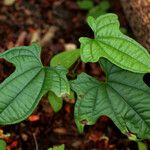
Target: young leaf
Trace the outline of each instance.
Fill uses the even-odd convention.
[[[97,120],[101,116],[105,115],[111,118],[118,128],[125,134],[129,136],[134,134],[138,137],[143,139],[150,138],[150,115],[149,117],[150,111],[150,88],[144,83],[143,78],[143,74],[139,74],[126,71],[112,64],[104,59],[100,62],[107,76],[107,80],[104,82],[99,81],[92,77],[84,73],[80,74],[77,79],[71,82],[71,86],[73,90],[77,93],[78,98],[75,107],[75,118],[76,122],[84,123],[89,125],[93,125]]]
[[[92,17],[88,17],[88,23],[94,32],[95,36],[95,39],[86,38],[84,37],[80,38],[81,47],[80,49],[81,55],[81,59],[85,62],[96,62],[102,57],[106,58],[113,63],[118,66],[124,69],[135,72],[141,73],[145,73],[150,72],[150,56],[144,47],[143,47],[135,41],[127,36],[122,34],[119,29],[119,24],[118,17],[114,14],[108,14],[100,16],[96,20]]]
[[[0,58],[3,58],[14,64],[16,68],[15,72],[12,74],[0,84],[0,124],[13,124],[21,121],[28,117],[33,111],[34,109],[37,105],[42,96],[49,91],[50,91],[54,92],[57,96],[61,96],[65,94],[70,92],[69,85],[68,81],[66,77],[67,71],[65,68],[61,67],[54,67],[52,68],[43,66],[40,60],[40,54],[41,48],[36,44],[32,44],[31,46],[27,46],[17,47],[9,50],[1,54],[0,53]]]
[[[49,91],[48,94],[48,98],[49,102],[51,105],[54,111],[54,112],[58,112],[62,107],[63,105],[63,101],[61,97],[56,96],[53,92]]]
[[[54,148],[50,148],[47,150],[65,150],[65,145],[63,143],[62,145],[53,147]]]
[[[68,69],[75,63],[80,56],[80,51],[79,49],[75,49],[73,50],[67,51],[60,53],[53,57],[50,63],[50,66],[54,66],[52,67],[57,66],[62,66]]]
[[[58,54],[53,57],[50,63],[50,65],[51,67],[62,66],[66,68],[67,69],[69,69],[77,60],[80,56],[80,50],[78,49],[73,49],[75,50],[66,51]],[[49,101],[50,103],[55,112],[58,112],[62,107],[62,103],[63,103],[62,99],[54,94],[55,93],[50,92],[48,93],[49,97],[48,95]]]

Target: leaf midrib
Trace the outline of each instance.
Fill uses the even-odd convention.
[[[108,83],[112,83],[119,84],[132,88],[136,89],[140,91],[144,91],[143,92],[150,95],[150,93],[148,93],[148,91],[143,90],[145,89],[140,89],[136,87],[123,83],[111,80],[109,80]]]
[[[136,111],[137,110],[133,108],[135,107],[132,107],[120,93],[109,84],[107,84],[111,89],[119,95],[130,108],[137,114],[137,117],[138,115],[140,119],[141,117],[141,119],[145,124],[147,127],[148,129],[149,127],[149,126],[147,122],[143,120],[145,119]]]
[[[110,107],[111,107],[113,113],[114,113],[113,117],[114,115],[115,121],[116,119],[122,128],[123,130],[124,126],[123,128],[121,121],[120,123],[120,120],[117,119],[118,114],[113,107],[111,99],[109,96],[109,93],[107,89],[108,84],[105,84],[105,89],[107,98],[107,102],[108,102]],[[109,114],[107,114],[108,116],[109,118]],[[111,118],[112,120],[114,119],[112,118]]]
[[[102,36],[97,33],[100,32],[102,29],[103,31],[103,27],[104,28],[111,25],[114,25],[118,22],[114,22],[112,23],[106,23],[108,24],[101,26],[99,29],[97,24],[96,27],[97,25],[96,29],[95,34],[96,32],[96,38],[98,38]],[[117,29],[119,30],[119,28]],[[119,31],[119,32],[120,32],[121,31]],[[115,31],[115,33],[116,33],[116,32]],[[98,35],[97,36],[97,34],[98,34]]]
[[[11,82],[17,78],[30,71],[35,69],[40,68],[42,69],[42,67],[41,66],[34,67],[29,69],[29,70],[27,70],[18,75],[17,75],[8,82],[4,83],[5,81],[1,83],[1,86],[0,86],[1,87],[0,90],[2,90],[3,88],[5,88],[6,85],[10,84],[10,82]],[[16,72],[12,73],[15,74]],[[6,79],[6,81],[8,80]],[[3,83],[4,83],[4,84]]]
[[[27,49],[23,48],[20,49],[20,48],[17,49],[19,52],[20,50],[28,51],[30,54],[32,54],[32,55],[28,55],[28,56],[32,56],[33,58],[36,58],[37,61],[41,64],[41,62],[38,57],[31,51]],[[9,54],[9,53],[12,53],[12,51],[16,51],[16,49],[15,48],[12,50],[7,51],[4,54],[0,55],[0,58],[4,56],[5,59],[5,55]],[[13,56],[11,59],[14,57],[17,57],[20,56],[20,52],[19,53],[18,55]],[[37,48],[36,47],[34,47],[37,50]],[[33,56],[32,55],[33,55]]]
[[[20,90],[18,94],[17,92],[17,95],[10,100],[12,101],[9,101],[9,105],[5,105],[7,106],[5,107],[4,107],[2,112],[0,112],[0,116],[2,114],[4,110],[8,108],[10,104],[11,105],[14,101],[20,94],[30,83],[31,81],[32,83],[32,79],[33,80],[39,75],[41,71],[44,71],[42,69],[40,70],[39,71],[36,75],[35,73],[35,77],[34,75],[33,78],[31,78],[21,90],[21,92]]]
[[[148,67],[146,66],[148,65],[142,64],[144,63],[139,60],[137,61],[137,59],[136,59],[130,55],[126,53],[121,51],[110,45],[103,41],[99,40],[98,41],[102,43],[103,43],[103,44],[108,46],[108,47],[112,48],[118,52],[123,54],[124,55],[128,56],[129,57],[134,61],[139,62],[144,66]],[[103,50],[106,52],[104,49]],[[107,54],[108,54],[108,53],[107,52]]]
[[[135,57],[132,57],[126,53],[123,52],[118,50],[115,48],[111,46],[106,43],[101,41],[102,40],[96,40],[100,42],[99,44],[98,42],[97,42],[99,46],[106,54],[106,56],[102,56],[107,58],[108,55],[108,58],[112,58],[112,60],[114,60],[115,63],[116,61],[115,62],[114,58],[110,57],[112,56],[106,52],[102,47],[101,45],[100,47],[100,43],[103,43],[103,44],[108,46],[109,47],[114,49],[118,52],[124,54],[122,55],[127,55],[129,57],[134,61],[135,61],[139,63],[139,62],[146,68],[148,68],[148,66],[144,64],[142,63],[144,62],[142,62],[138,60],[138,61],[135,59],[133,58]],[[119,64],[122,66],[130,70],[130,67],[128,67],[122,64]],[[137,70],[132,68],[132,70],[137,71]],[[117,64],[119,63],[116,63],[116,65]]]

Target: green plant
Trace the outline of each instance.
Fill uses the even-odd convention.
[[[94,7],[94,3],[93,0],[78,0],[77,3],[79,5],[80,9],[85,10],[89,11],[88,12],[87,16],[91,16],[95,18],[99,17],[101,15],[106,14],[110,7],[110,4],[108,0],[101,0],[100,3],[95,6]]]
[[[28,117],[34,110],[42,96],[49,92],[49,96],[50,103],[56,112],[60,110],[62,106],[61,99],[74,91],[77,95],[77,100],[75,106],[75,121],[80,132],[83,132],[84,126],[87,125],[93,125],[101,115],[105,115],[112,119],[116,126],[125,134],[130,138],[137,138],[146,139],[150,138],[150,116],[149,118],[150,110],[150,90],[143,80],[144,73],[150,73],[150,56],[144,47],[143,47],[134,40],[126,36],[120,32],[118,19],[115,14],[107,14],[101,16],[96,19],[92,17],[88,17],[88,24],[94,32],[95,37],[92,39],[85,37],[80,38],[81,45],[80,49],[75,50],[58,54],[51,60],[50,67],[43,66],[40,60],[40,46],[34,43],[30,46],[17,47],[0,54],[0,58],[3,58],[14,64],[16,68],[15,72],[12,74],[0,84],[0,124],[4,125],[17,123]],[[66,70],[74,69],[73,64],[80,58],[84,62],[98,62],[106,74],[106,81],[100,81],[84,73],[77,76],[77,79],[69,81],[66,76],[68,71]]]
[[[14,48],[1,54],[0,57],[5,59],[13,63],[16,67],[16,68],[15,72],[2,83],[1,82],[0,89],[0,124],[13,124],[25,119],[28,115],[30,115],[37,105],[39,101],[43,95],[50,91],[54,92],[57,96],[62,96],[70,93],[69,83],[66,77],[67,70],[65,68],[61,67],[45,67],[41,64],[40,57],[40,51],[41,51],[40,47],[36,44],[32,44],[31,46],[26,46]]]
[[[77,0],[77,3],[81,9],[86,10],[88,10],[94,7],[94,2],[91,0]]]
[[[95,19],[101,15],[103,15],[107,13],[110,8],[110,5],[109,0],[101,0],[100,3],[95,6],[94,7],[94,3],[93,0],[78,0],[77,2],[80,8],[80,9],[89,11],[87,13],[87,17],[90,16],[94,17]],[[126,28],[122,27],[120,27],[120,31],[125,34],[129,33],[128,32]]]
[[[100,17],[98,16],[103,15],[107,13],[110,7],[110,4],[108,0],[101,0],[99,4],[98,5],[93,7],[88,11],[88,15],[86,16],[91,16],[95,18]]]
[[[102,57],[106,58],[114,64],[124,69],[135,72],[143,73],[150,72],[150,57],[147,51],[139,44],[132,39],[128,37],[120,32],[119,27],[119,22],[117,16],[113,14],[107,14],[95,19],[92,17],[88,17],[87,21],[89,25],[94,32],[95,37],[94,39],[86,38],[87,37],[80,38],[81,46],[81,59],[85,62],[96,62]]]

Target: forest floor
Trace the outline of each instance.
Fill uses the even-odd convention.
[[[48,66],[51,58],[58,53],[68,49],[79,47],[79,37],[85,36],[89,37],[93,37],[93,33],[86,23],[87,11],[80,8],[77,4],[75,0],[32,0],[28,1],[18,0],[16,2],[9,6],[0,2],[0,52],[3,52],[8,49],[17,46],[30,44],[35,40],[39,41],[42,46],[42,51],[41,58],[44,66]],[[14,125],[4,126],[0,126],[0,137],[3,137],[7,142],[7,150],[46,150],[50,147],[64,143],[66,146],[66,150],[137,150],[137,143],[129,140],[126,136],[121,133],[110,119],[104,116],[99,119],[95,125],[91,126],[86,126],[83,134],[80,135],[75,124],[73,113],[75,100],[73,99],[69,101],[64,100],[63,108],[58,113],[54,113],[50,106],[46,96],[44,96],[37,108],[29,118],[22,122]],[[118,15],[122,27],[126,28],[129,35],[133,35],[124,16],[119,0],[111,0],[108,12],[113,12]],[[4,60],[0,60],[0,83],[15,70],[14,66]],[[84,64],[82,63],[78,69],[78,73],[84,71],[97,77],[102,75],[102,71],[98,69],[97,64]],[[150,149],[150,141],[144,141],[147,145]],[[95,4],[102,2],[99,0],[94,0]]]

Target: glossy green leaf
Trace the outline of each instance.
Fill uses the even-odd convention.
[[[61,67],[51,67],[53,68],[43,66],[40,60],[40,54],[41,48],[36,44],[32,44],[31,46],[27,46],[17,47],[9,50],[1,54],[0,53],[0,58],[3,58],[12,63],[16,66],[16,71],[12,74],[0,84],[0,124],[13,124],[21,121],[28,117],[33,111],[37,105],[39,101],[43,95],[50,91],[54,92],[57,96],[61,96],[65,94],[70,92],[69,85],[68,81],[66,77],[67,71],[65,68]]]
[[[68,69],[75,63],[80,56],[80,50],[78,49],[73,49],[75,50],[66,51],[58,54],[53,57],[50,63],[50,66],[54,66],[52,67],[57,66],[62,66]]]
[[[81,48],[80,47],[81,57],[82,61],[87,62],[96,62],[102,57],[106,58],[113,63],[118,66],[124,69],[135,72],[141,73],[145,73],[150,72],[150,56],[144,47],[143,47],[134,40],[121,33],[119,29],[119,24],[118,17],[114,14],[108,14],[100,16],[96,20],[92,17],[88,17],[88,23],[94,32],[96,38],[92,39],[84,37],[80,38]]]
[[[49,93],[48,91],[48,98],[49,102],[51,105],[54,111],[54,112],[58,112],[62,107],[63,105],[63,101],[61,97],[56,96],[56,94],[54,94],[54,93],[50,91]]]
[[[97,120],[101,116],[105,115],[111,118],[118,128],[125,134],[129,136],[134,134],[138,137],[143,139],[150,138],[150,88],[144,83],[143,78],[143,74],[139,74],[126,71],[113,65],[105,59],[102,59],[100,63],[106,73],[107,79],[105,82],[100,81],[84,73],[80,74],[77,79],[71,82],[71,86],[73,90],[77,93],[78,98],[75,107],[75,121],[81,124],[93,125]]]
[[[53,147],[54,148],[50,148],[47,150],[65,150],[65,145],[63,143],[62,145]]]
[[[7,146],[5,141],[0,139],[0,150],[6,150],[6,146]]]

